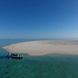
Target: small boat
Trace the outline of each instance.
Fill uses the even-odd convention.
[[[10,54],[9,54],[6,56],[9,60],[10,58],[13,59],[23,59],[23,55],[22,54],[12,53]]]

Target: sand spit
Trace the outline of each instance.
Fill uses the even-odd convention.
[[[63,40],[65,41],[59,40],[41,40],[43,41],[38,41],[24,42],[19,43],[10,45],[3,47],[5,49],[9,52],[12,53],[26,53],[27,54],[36,56],[37,54],[37,56],[40,55],[54,54],[58,54],[73,55],[78,55],[78,42],[76,41],[67,41]]]

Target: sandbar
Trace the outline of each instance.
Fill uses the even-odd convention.
[[[42,40],[38,41],[34,41],[26,42],[22,42],[14,44],[8,45],[4,47],[3,48],[9,52],[12,53],[25,53],[33,56],[37,56],[40,55],[38,56],[43,55],[48,55],[52,54],[50,55],[55,54],[61,54],[65,55],[63,54],[68,55],[78,55],[78,41],[69,41],[65,40],[67,41],[63,40]]]

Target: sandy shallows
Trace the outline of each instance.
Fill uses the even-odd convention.
[[[47,40],[46,41],[44,40],[40,41],[23,42],[19,43],[10,45],[3,47],[3,48],[12,53],[26,53],[30,55],[41,55],[54,54],[63,54],[76,55],[78,54],[78,42],[76,41],[68,41],[54,40],[49,40],[51,41]]]

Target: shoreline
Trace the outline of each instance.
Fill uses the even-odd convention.
[[[33,41],[27,42],[22,42],[14,44],[9,45],[2,48],[4,49],[11,53],[23,53],[27,54],[31,56],[37,56],[52,55],[58,55],[56,54],[65,55],[78,55],[78,42],[76,41],[77,42],[73,41],[58,40],[41,40],[37,41]]]

